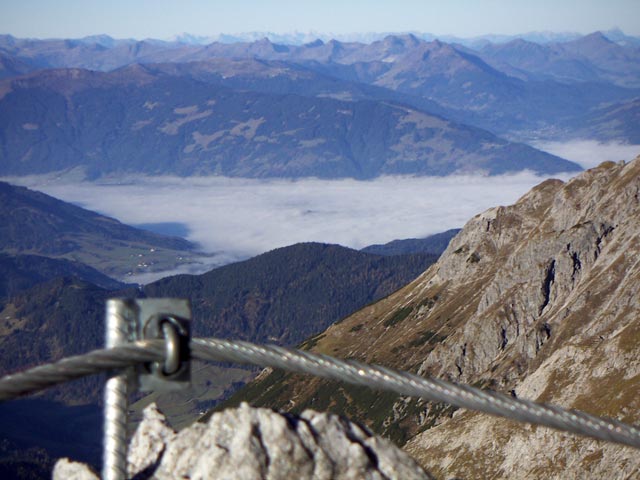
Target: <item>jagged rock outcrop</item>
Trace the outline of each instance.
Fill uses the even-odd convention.
[[[516,396],[582,410],[640,424],[640,158],[627,164],[607,162],[566,182],[548,179],[510,206],[493,208],[473,218],[451,242],[440,260],[407,287],[336,324],[306,343],[304,348],[341,357],[349,357],[510,393]],[[588,440],[542,428],[534,428],[433,403],[369,392],[343,385],[329,387],[326,381],[266,371],[236,399],[246,399],[257,405],[299,410],[311,407],[345,413],[398,442],[438,478],[638,478],[640,456],[637,450]]]
[[[301,479],[369,479],[373,480],[394,479],[431,479],[408,455],[386,440],[380,438],[344,418],[306,410],[301,416],[285,415],[266,409],[254,409],[245,404],[237,408],[214,414],[207,423],[198,423],[178,433],[169,427],[164,416],[152,405],[145,410],[143,420],[131,441],[128,459],[128,474],[130,478],[172,479],[176,478],[246,480],[261,479],[278,480]],[[86,466],[63,459],[56,464],[53,480],[93,480],[98,478]]]

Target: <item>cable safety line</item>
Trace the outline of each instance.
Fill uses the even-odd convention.
[[[142,363],[164,360],[165,345],[163,340],[146,340],[112,348],[94,350],[86,354],[68,357],[56,362],[35,367],[25,371],[12,374],[0,378],[0,401],[11,399],[62,383],[86,376],[127,367]]]
[[[597,417],[583,412],[566,410],[559,407],[516,398],[496,392],[434,378],[428,378],[376,365],[371,365],[353,360],[342,360],[320,354],[269,345],[259,345],[241,341],[233,341],[211,338],[205,339],[197,338],[190,341],[191,358],[200,360],[232,362],[279,368],[291,372],[308,374],[376,389],[388,390],[406,396],[420,397],[430,401],[437,401],[510,419],[549,427],[619,444],[640,448],[640,428],[614,420]],[[104,350],[95,350],[84,355],[69,357],[58,362],[0,378],[0,401],[9,399],[60,383],[97,373],[128,367],[140,363],[157,362],[165,360],[165,340],[145,340]]]
[[[297,373],[304,373],[363,386],[392,391],[402,395],[420,397],[427,400],[447,403],[458,407],[482,412],[514,420],[540,425],[629,446],[640,448],[640,428],[614,420],[601,418],[579,411],[570,411],[558,407],[515,398],[500,393],[437,379],[424,377],[375,365],[371,365],[352,360],[341,360],[328,356],[274,346],[255,345],[247,342],[212,339],[192,339],[192,357],[203,360],[228,361],[273,367]]]

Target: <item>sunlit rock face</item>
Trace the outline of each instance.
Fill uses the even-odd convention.
[[[437,268],[424,278],[422,286],[447,282],[474,305],[463,325],[424,360],[419,371],[444,374],[466,382],[485,382],[524,398],[553,403],[635,423],[640,420],[640,202],[640,160],[625,164],[606,163],[567,182],[547,181],[534,189],[513,206],[492,209],[474,218],[452,242]],[[636,450],[531,427],[468,412],[458,412],[448,419],[411,439],[405,447],[435,473],[476,479],[480,475],[520,478],[631,478],[640,471],[640,456]]]

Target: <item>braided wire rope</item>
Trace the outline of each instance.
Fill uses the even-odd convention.
[[[0,378],[0,401],[8,400],[65,382],[91,375],[132,366],[141,363],[145,363],[164,360],[165,351],[164,340],[147,340],[107,349],[94,350],[86,354],[68,357],[56,362],[35,367],[25,371],[12,374]]]
[[[190,341],[191,358],[209,361],[226,361],[279,368],[290,372],[303,373],[378,389],[388,390],[402,395],[420,397],[427,400],[441,402],[510,419],[549,427],[619,444],[640,448],[640,428],[614,420],[598,417],[582,412],[515,398],[495,392],[433,378],[427,378],[404,372],[351,360],[341,360],[325,355],[275,346],[259,345],[241,341],[196,338]],[[55,363],[37,367],[27,371],[0,378],[0,400],[6,400],[69,380],[96,373],[164,359],[165,349],[164,340],[147,340],[67,358]]]

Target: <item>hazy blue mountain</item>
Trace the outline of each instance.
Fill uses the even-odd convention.
[[[84,37],[78,40],[79,42],[91,45],[91,44],[95,44],[100,45],[107,48],[112,48],[119,44],[128,43],[134,43],[134,40],[125,40],[115,39],[109,35],[103,34],[97,34]]]
[[[373,84],[440,103],[453,116],[457,110],[463,112],[456,118],[503,131],[510,126],[530,128],[541,122],[553,124],[557,117],[578,117],[592,107],[606,102],[619,101],[637,96],[639,91],[613,88],[613,84],[630,87],[640,87],[638,48],[620,46],[597,32],[570,41],[541,44],[521,39],[504,44],[488,44],[479,53],[436,40],[426,41],[412,34],[388,36],[368,44],[332,40],[314,42],[298,46],[277,44],[265,38],[258,41],[229,44],[214,43],[188,55],[182,59],[203,60],[209,58],[256,58],[300,63],[323,73],[348,80]],[[598,82],[594,84],[566,86],[567,82]]]
[[[555,79],[565,82],[569,81],[578,82],[611,82],[621,86],[640,87],[640,46],[622,46],[610,40],[601,32],[597,32],[565,43],[554,43],[542,45],[518,39],[502,45],[488,45],[480,50],[481,56],[499,68],[503,63],[535,75],[541,79]]]
[[[21,60],[0,51],[0,79],[19,76],[35,70],[36,68]]]
[[[529,32],[510,35],[502,34],[490,34],[482,35],[468,39],[457,37],[443,37],[442,40],[449,41],[469,46],[481,47],[490,44],[498,44],[507,43],[514,40],[520,39],[541,44],[545,44],[557,42],[564,42],[574,40],[584,35],[576,32],[533,31]]]
[[[535,79],[557,79],[563,81],[596,81],[599,77],[599,70],[584,59],[578,58],[574,55],[563,55],[556,45],[542,45],[521,39],[517,39],[504,44],[490,44],[481,49],[479,53],[484,60],[499,70],[505,71],[510,67]]]
[[[638,88],[640,84],[640,45],[632,45],[624,46],[613,42],[600,32],[596,32],[579,39],[562,45],[564,50],[577,56],[583,57],[602,71],[601,80],[613,82],[619,85]]]
[[[5,134],[0,140],[0,151],[5,160],[0,167],[0,174],[42,173],[84,166],[91,177],[109,173],[133,173],[189,175],[210,174],[246,177],[271,177],[372,178],[384,174],[445,175],[456,172],[479,172],[497,174],[528,169],[544,174],[580,170],[577,165],[521,144],[511,143],[479,129],[457,124],[437,116],[399,104],[373,100],[350,101],[324,97],[266,93],[218,87],[187,75],[169,75],[138,65],[106,73],[70,69],[42,71],[17,80],[5,80],[1,87],[6,92],[0,100],[0,128]]]
[[[105,35],[99,35],[87,37],[80,39],[48,39],[44,40],[15,38],[9,35],[0,35],[0,52],[10,56],[35,68],[82,68],[105,71],[110,70],[130,64],[144,62],[146,58],[156,55],[169,56],[177,58],[186,51],[194,50],[189,45],[151,40],[117,40]]]
[[[172,42],[185,44],[190,45],[205,45],[211,43],[216,40],[216,36],[210,36],[196,35],[185,32],[177,35],[174,35],[167,39],[168,42]]]
[[[633,46],[640,47],[640,37],[636,36],[632,36],[625,34],[622,30],[618,28],[613,28],[602,33],[609,39],[623,46]]]
[[[279,94],[289,94],[312,97],[330,98],[347,101],[364,100],[376,100],[408,105],[420,110],[445,117],[449,111],[437,103],[421,97],[409,96],[399,92],[355,81],[357,74],[352,74],[352,79],[337,78],[329,71],[325,73],[326,66],[316,61],[298,63],[252,58],[236,58],[216,57],[210,59],[185,63],[165,63],[144,65],[146,69],[156,75],[167,75],[175,77],[184,77],[214,85],[226,87],[237,90]]]
[[[368,246],[360,250],[361,252],[383,255],[400,255],[418,253],[426,253],[436,255],[442,254],[446,249],[450,241],[461,229],[452,229],[423,238],[418,238],[394,240],[385,244],[377,244]]]
[[[414,96],[427,97],[448,110],[448,117],[503,133],[548,128],[570,120],[578,122],[591,108],[604,103],[619,102],[638,96],[638,91],[600,82],[563,83],[552,79],[542,79],[514,78],[512,68],[504,72],[489,65],[478,56],[445,43],[436,41],[419,43],[393,61],[381,66],[379,61],[349,64],[329,64],[325,70],[337,76],[352,75],[356,64],[359,80]],[[628,69],[635,69],[637,64],[627,61]]]
[[[619,140],[625,143],[637,145],[640,144],[640,98],[628,102],[617,104],[609,105],[593,110],[587,115],[582,129],[580,132],[584,138],[595,138],[605,141],[613,139]]]
[[[435,40],[427,42],[412,34],[391,36],[366,44],[335,41],[317,41],[299,46],[275,44],[266,39],[251,43],[247,42],[230,45],[215,43],[185,57],[201,61],[210,58],[255,58],[293,62],[325,75],[356,83],[365,83],[404,94],[403,102],[421,108],[414,99],[425,99],[437,105],[430,109],[450,118],[501,133],[514,135],[521,131],[562,134],[579,126],[590,109],[606,103],[615,103],[637,97],[640,91],[618,86],[638,86],[638,63],[635,50],[615,44],[598,34],[583,37],[571,42],[540,45],[520,39],[504,45],[487,44],[481,52]],[[558,59],[556,51],[564,52]]]
[[[265,32],[251,32],[235,36],[221,36],[217,42],[213,37],[196,36],[185,33],[174,37],[168,41],[149,39],[139,41],[131,39],[115,39],[107,35],[95,35],[77,39],[22,39],[0,34],[0,52],[31,64],[49,68],[64,67],[86,68],[105,71],[133,63],[182,62],[214,58],[252,58],[290,60],[317,60],[351,64],[357,62],[382,60],[385,55],[389,62],[387,46],[408,38],[413,39],[414,45],[436,41],[439,37],[426,33],[385,34],[379,33],[362,36],[331,38],[325,35],[301,34],[281,35]],[[615,29],[607,32],[596,32],[587,36],[543,32],[515,35],[488,35],[467,39],[450,36],[439,36],[440,41],[476,49],[486,58],[504,60],[506,56],[511,64],[522,62],[531,66],[530,52],[522,51],[521,44],[534,44],[551,54],[544,65],[539,65],[537,69],[550,68],[550,75],[557,68],[562,70],[562,64],[568,61],[567,55],[580,62],[608,63],[613,70],[634,68],[640,40]],[[395,54],[406,52],[407,48],[402,51],[395,48]],[[524,54],[521,58],[517,58],[518,51]]]
[[[467,46],[481,47],[490,43],[506,43],[517,38],[520,38],[538,43],[562,42],[576,39],[583,35],[573,32],[531,32],[513,35],[490,34],[472,37],[460,37],[453,35],[436,35],[428,32],[411,31],[407,32],[368,32],[364,33],[356,32],[332,35],[319,32],[300,33],[300,32],[280,34],[269,32],[244,32],[232,35],[221,34],[212,39],[222,43],[251,42],[267,37],[272,42],[290,45],[301,45],[310,43],[318,39],[326,42],[333,39],[343,42],[355,42],[367,44],[383,39],[391,35],[412,35],[423,40],[430,41],[437,39],[451,43],[456,43]],[[608,38],[617,41],[635,37],[629,37],[619,30],[606,31]]]

